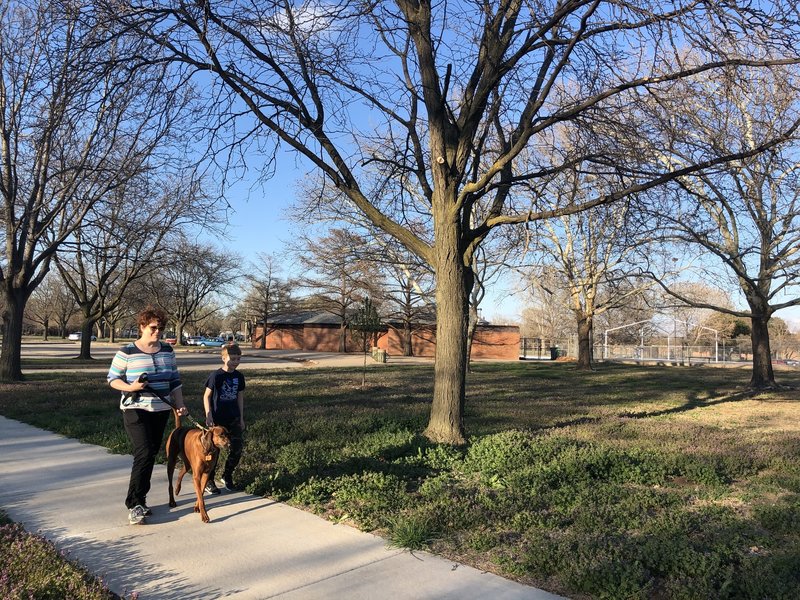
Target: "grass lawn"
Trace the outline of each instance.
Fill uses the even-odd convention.
[[[247,442],[237,478],[251,493],[267,495],[381,535],[397,547],[422,548],[513,579],[575,598],[800,598],[800,391],[780,391],[751,396],[742,392],[750,376],[747,370],[600,365],[595,373],[578,373],[571,364],[523,362],[516,364],[478,363],[469,377],[466,422],[470,444],[457,448],[430,444],[419,435],[427,422],[433,375],[432,367],[388,367],[368,372],[369,389],[361,391],[359,370],[246,371]],[[121,452],[130,452],[114,394],[101,375],[38,373],[21,385],[0,385],[0,414]],[[201,415],[204,372],[185,372],[185,395],[193,416]],[[800,372],[782,371],[778,381],[800,388]]]

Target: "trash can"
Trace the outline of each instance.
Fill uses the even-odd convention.
[[[387,363],[387,354],[385,350],[381,349],[375,349],[372,353],[372,357],[376,362],[383,363]]]
[[[552,360],[556,360],[559,356],[559,350],[557,346],[553,346],[549,348],[550,352],[550,359]]]

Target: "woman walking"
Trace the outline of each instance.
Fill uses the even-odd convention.
[[[172,408],[153,393],[145,390],[145,386],[150,387],[172,401],[181,416],[188,414],[184,404],[180,379],[172,346],[159,340],[167,321],[166,313],[158,308],[148,307],[139,313],[137,319],[140,334],[137,340],[121,348],[114,357],[107,378],[111,387],[121,392],[120,408],[123,412],[124,427],[133,447],[133,462],[125,504],[129,511],[129,524],[142,524],[151,512],[146,503],[146,497],[151,485],[151,478],[156,456],[161,446],[164,433]],[[144,373],[147,381],[139,380]]]

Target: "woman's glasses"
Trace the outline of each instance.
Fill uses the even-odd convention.
[[[154,325],[150,325],[149,328],[150,332],[153,333],[163,330],[163,328],[162,326]]]

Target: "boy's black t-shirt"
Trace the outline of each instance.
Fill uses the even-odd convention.
[[[212,390],[211,406],[214,422],[226,422],[240,419],[241,417],[237,400],[238,394],[245,389],[245,376],[237,370],[227,372],[222,367],[209,376],[205,387]]]

